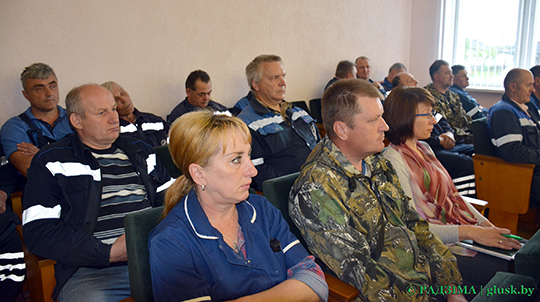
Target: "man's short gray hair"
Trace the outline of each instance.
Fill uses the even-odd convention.
[[[390,73],[394,70],[398,70],[398,71],[402,69],[406,72],[407,72],[407,69],[405,65],[399,62],[395,63],[389,68],[389,69],[388,73]]]
[[[111,92],[112,93],[114,93],[115,88],[120,87],[121,87],[120,85],[113,81],[108,81],[101,84],[101,86],[105,88]]]
[[[66,96],[65,102],[66,104],[66,113],[68,117],[69,118],[72,114],[76,114],[80,116],[81,118],[85,118],[85,110],[82,104],[81,91],[83,87],[88,85],[82,85],[74,88],[70,90]]]
[[[35,63],[25,68],[23,72],[21,74],[20,79],[23,87],[25,90],[25,86],[27,79],[39,79],[44,80],[48,78],[52,75],[56,76],[52,68],[46,64],[42,63]]]
[[[262,70],[261,65],[264,63],[278,62],[283,63],[281,57],[276,55],[268,54],[263,54],[265,55],[260,55],[253,59],[246,67],[246,75],[248,84],[253,92],[255,92],[254,87],[253,89],[252,82],[254,81],[258,83],[262,80]]]

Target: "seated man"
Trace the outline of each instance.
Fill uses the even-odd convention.
[[[385,91],[387,92],[391,91],[393,87],[392,82],[394,78],[397,74],[403,73],[407,73],[407,69],[405,65],[401,63],[397,62],[392,65],[389,69],[388,75],[387,76],[381,84]]]
[[[254,189],[262,191],[262,181],[299,171],[306,158],[321,138],[313,118],[304,110],[284,101],[286,90],[285,71],[280,57],[275,55],[260,55],[247,65],[246,70],[247,81],[255,96],[247,107],[237,116],[249,126],[252,137],[252,151],[251,155],[252,161],[258,172],[251,185]]]
[[[530,97],[534,91],[534,79],[532,73],[526,69],[515,68],[508,73],[504,80],[505,93],[503,94],[502,99],[491,107],[488,114],[488,124],[493,143],[496,147],[501,158],[509,162],[522,163],[531,163],[536,165],[534,171],[531,192],[530,208],[540,208],[540,116],[536,107],[530,103]]]
[[[469,84],[469,79],[467,75],[467,71],[463,65],[453,65],[452,68],[452,72],[454,76],[454,84],[450,87],[450,91],[455,92],[459,97],[464,109],[468,115],[473,119],[477,119],[482,117],[487,116],[487,109],[478,104],[476,100],[466,91],[464,90]]]
[[[25,241],[31,253],[58,261],[55,267],[56,286],[53,295],[53,300],[64,301],[118,301],[130,296],[123,218],[126,214],[161,205],[161,192],[173,182],[169,175],[161,165],[152,148],[142,141],[127,137],[119,136],[119,122],[114,98],[108,90],[98,85],[84,85],[71,90],[66,97],[67,114],[75,133],[69,137],[45,147],[36,154],[29,170],[23,203],[23,228]]]
[[[199,70],[195,70],[189,74],[185,82],[186,94],[186,98],[179,104],[175,107],[167,117],[167,122],[171,125],[177,118],[186,113],[203,108],[207,108],[216,111],[227,111],[227,107],[211,100],[212,84],[210,77],[205,71]]]
[[[25,280],[25,264],[23,251],[20,238],[15,227],[20,224],[19,217],[12,210],[10,203],[10,195],[16,190],[19,183],[18,179],[22,177],[13,166],[9,163],[4,155],[0,144],[0,277],[0,293],[2,293],[2,297],[0,301],[15,301],[15,298],[19,295]]]
[[[115,99],[117,106],[117,110],[120,120],[120,134],[140,139],[153,147],[159,146],[167,144],[167,139],[169,128],[168,123],[160,117],[151,113],[141,112],[136,109],[133,104],[129,94],[118,84],[112,81],[108,81],[100,85],[112,93]]]
[[[535,105],[539,112],[540,114],[540,65],[536,65],[530,69],[531,73],[532,73],[534,78],[534,82],[533,86],[535,90],[531,95],[530,98],[530,102]]]
[[[25,177],[32,159],[39,149],[48,144],[59,140],[72,132],[64,109],[58,105],[59,98],[58,83],[57,77],[51,67],[42,63],[36,63],[25,68],[21,75],[21,81],[24,90],[22,92],[25,98],[30,102],[30,106],[26,111],[19,115],[11,118],[3,125],[0,133],[1,141],[6,156],[13,165]]]
[[[461,142],[456,143],[454,136],[454,132],[444,117],[439,112],[435,116],[437,122],[434,126],[433,130],[429,139],[425,140],[430,146],[434,152],[437,158],[445,168],[452,178],[455,185],[461,195],[476,197],[474,170],[472,156],[474,149],[473,144],[465,144]],[[418,83],[410,73],[400,73],[393,78],[393,87],[403,86],[418,87]]]
[[[371,72],[371,62],[369,58],[365,56],[360,56],[355,60],[355,64],[357,69],[357,78],[362,79],[368,81],[374,85],[383,94],[383,98],[387,94],[385,90],[379,82],[375,81],[374,81],[370,78]]]
[[[447,286],[461,283],[462,279],[457,266],[456,259],[438,237],[429,231],[429,226],[410,205],[399,183],[398,177],[392,166],[380,153],[384,147],[384,132],[389,129],[382,117],[383,108],[379,91],[366,82],[352,79],[339,81],[325,92],[322,99],[323,120],[327,134],[311,153],[291,190],[289,201],[290,216],[299,229],[314,255],[324,262],[340,279],[359,289],[361,301],[426,301],[430,298],[426,292],[422,292],[420,288],[430,286]]]
[[[419,82],[415,79],[413,75],[407,72],[402,72],[397,74],[396,74],[392,80],[392,88],[399,87],[397,86],[417,87]]]
[[[355,65],[353,62],[346,60],[339,62],[336,68],[335,77],[328,82],[324,90],[325,90],[331,85],[339,80],[344,79],[356,78],[357,72]]]
[[[434,109],[444,117],[449,123],[454,131],[456,143],[463,142],[468,144],[472,143],[473,137],[470,127],[471,127],[472,121],[471,117],[467,115],[461,103],[457,94],[448,89],[453,85],[453,75],[449,65],[445,60],[437,60],[430,66],[429,71],[432,83],[424,87],[434,96],[436,104]]]

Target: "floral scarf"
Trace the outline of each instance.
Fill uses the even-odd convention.
[[[434,224],[473,225],[478,223],[476,219],[467,206],[465,202],[459,194],[450,176],[446,170],[436,158],[426,147],[417,142],[417,148],[423,153],[424,158],[405,144],[395,145],[390,146],[398,151],[406,163],[409,171],[412,190],[417,212],[427,221]]]

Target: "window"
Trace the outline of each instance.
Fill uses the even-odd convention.
[[[441,57],[446,60],[452,65],[457,64],[463,65],[467,68],[470,81],[470,88],[499,90],[503,88],[503,81],[508,71],[515,67],[528,68],[540,64],[540,29],[536,30],[536,24],[540,24],[540,10],[540,0],[446,0],[443,8],[441,50]]]

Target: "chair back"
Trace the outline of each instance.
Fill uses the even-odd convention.
[[[288,224],[290,230],[300,241],[305,248],[309,251],[308,247],[302,236],[300,231],[295,225],[289,215],[289,205],[288,200],[289,196],[289,192],[299,175],[299,172],[298,172],[263,181],[263,194],[274,206],[280,210],[284,218]]]
[[[183,174],[178,168],[173,161],[168,148],[168,145],[164,145],[160,146],[154,147],[154,150],[157,156],[158,156],[161,163],[169,173],[171,177],[176,178],[177,178]]]
[[[297,107],[298,107],[304,110],[309,114],[310,112],[306,103],[304,100],[300,100],[302,101],[296,101],[290,102]]]
[[[497,156],[497,148],[492,144],[491,137],[487,123],[486,117],[482,117],[473,121],[472,126],[473,135],[474,139],[474,149],[475,153],[480,154],[492,156]]]
[[[311,113],[312,118],[314,118],[315,119],[317,124],[323,124],[322,114],[322,110],[321,99],[319,98],[317,99],[313,99],[309,101],[309,105]]]
[[[148,238],[150,233],[159,223],[164,207],[162,206],[126,215],[124,219],[127,253],[129,259],[128,264],[129,276],[131,295],[136,302],[149,302],[154,301],[151,282],[151,275],[149,259],[148,242]]]

